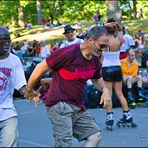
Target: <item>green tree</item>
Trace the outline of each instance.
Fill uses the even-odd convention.
[[[118,4],[118,0],[113,0],[109,1],[111,0],[106,0],[107,9],[107,13],[106,14],[108,18],[113,18],[118,22],[120,23],[121,21],[121,11],[119,9]]]
[[[40,24],[42,19],[42,13],[41,8],[41,4],[40,0],[36,0],[37,14],[37,20],[38,24]]]

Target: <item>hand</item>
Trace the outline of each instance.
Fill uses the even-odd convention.
[[[103,107],[106,108],[111,105],[112,105],[112,102],[110,94],[108,89],[104,89],[101,97],[100,104],[104,103]]]
[[[27,99],[31,101],[34,101],[36,107],[39,103],[40,97],[41,96],[40,91],[42,87],[38,87],[40,88],[35,91],[36,90],[34,90],[30,87],[26,86],[25,91],[24,97]]]
[[[42,86],[40,86],[36,91],[37,96],[33,97],[32,100],[34,101],[36,108],[39,103],[41,94],[40,93],[40,92],[42,88]]]
[[[31,99],[37,95],[36,93],[31,87],[27,86],[25,88],[24,97],[29,100],[33,100]]]

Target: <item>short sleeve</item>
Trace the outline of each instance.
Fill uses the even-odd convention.
[[[49,68],[54,70],[55,71],[60,69],[65,66],[66,66],[66,62],[68,58],[68,54],[67,54],[69,51],[69,49],[65,47],[65,48],[58,49],[58,50],[51,54],[46,58],[46,62],[47,62]]]
[[[132,37],[130,37],[129,40],[129,46],[135,45],[135,43]]]
[[[15,67],[15,82],[14,80],[15,85],[15,89],[19,90],[19,89],[25,85],[26,85],[26,80],[23,68],[22,64],[19,58],[16,57],[15,64],[16,62]]]

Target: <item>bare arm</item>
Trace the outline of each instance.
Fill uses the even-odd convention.
[[[28,81],[27,87],[28,85],[30,88],[34,88],[33,87],[38,79],[46,72],[50,69],[49,68],[46,62],[46,60],[44,60],[38,64],[37,65],[33,71]]]
[[[92,81],[95,87],[102,92],[103,92],[104,89],[107,89],[108,90],[104,82],[103,78],[99,78],[101,79],[92,79]]]
[[[25,94],[24,96],[28,99],[33,99],[34,96],[37,96],[36,92],[33,90],[33,88],[38,79],[46,72],[49,70],[50,70],[46,62],[46,60],[44,60],[38,64],[37,65],[33,71],[28,81],[28,83],[26,87]]]

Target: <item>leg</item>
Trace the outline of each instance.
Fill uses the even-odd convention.
[[[107,105],[106,111],[107,109],[106,119],[105,124],[106,122],[106,129],[112,131],[112,127],[114,122],[114,115],[112,111],[112,101],[111,103],[108,107]],[[112,82],[108,81],[104,81],[106,86],[109,90],[110,91],[110,95],[112,98],[112,89],[113,85]]]
[[[130,106],[134,108],[136,106],[135,99],[133,96],[132,91],[133,80],[133,76],[129,76],[127,77],[123,77],[124,79],[124,84],[127,84],[128,92],[127,94],[129,95],[127,95],[128,99],[129,105],[132,105]]]
[[[120,80],[119,82],[115,82],[114,84],[114,88],[117,96],[118,97],[123,108],[123,118],[121,119],[117,122],[117,126],[123,126],[123,127],[127,125],[128,126],[134,127],[138,126],[134,123],[133,124],[133,119],[131,114],[129,110],[127,102],[124,96],[123,97],[122,88],[122,83]]]
[[[101,135],[100,130],[97,124],[96,123],[95,119],[86,111],[80,111],[76,110],[79,112],[75,112],[77,113],[73,116],[73,129],[74,137],[78,139],[79,141],[86,140],[85,145],[84,143],[84,147],[97,147],[101,140]]]
[[[122,81],[117,81],[115,82],[114,83],[114,89],[117,96],[122,106],[124,111],[128,111],[129,110],[127,102],[122,92]]]
[[[111,98],[112,96],[112,85],[113,87],[112,82],[108,81],[104,81],[106,86],[108,89],[110,93]],[[113,112],[112,111],[112,102],[109,107],[108,105],[107,109],[106,107],[107,113]]]
[[[101,133],[99,132],[97,133],[96,133],[88,137],[84,145],[84,147],[97,147],[99,144],[101,140]]]
[[[138,78],[137,82],[138,80],[137,84],[138,82],[138,87],[141,88],[142,88],[142,82],[143,84],[142,77],[141,75],[138,75],[137,80]]]
[[[72,128],[72,112],[73,112],[71,108],[64,102],[61,102],[57,103],[57,104],[53,106],[48,109],[47,108],[48,118],[50,119],[53,126],[53,134],[55,141],[55,147],[71,147],[72,145],[72,133],[73,135]]]
[[[147,100],[144,94],[143,93],[143,89],[142,84],[143,86],[142,77],[143,76],[139,75],[133,79],[135,80],[133,81],[137,82],[138,88],[138,103],[148,102],[147,101]]]
[[[14,117],[10,118],[4,121],[0,121],[2,122],[0,125],[1,125],[0,129],[1,127],[1,142],[2,140],[0,147],[17,147],[18,145],[17,146],[18,134],[18,124],[17,117]]]

